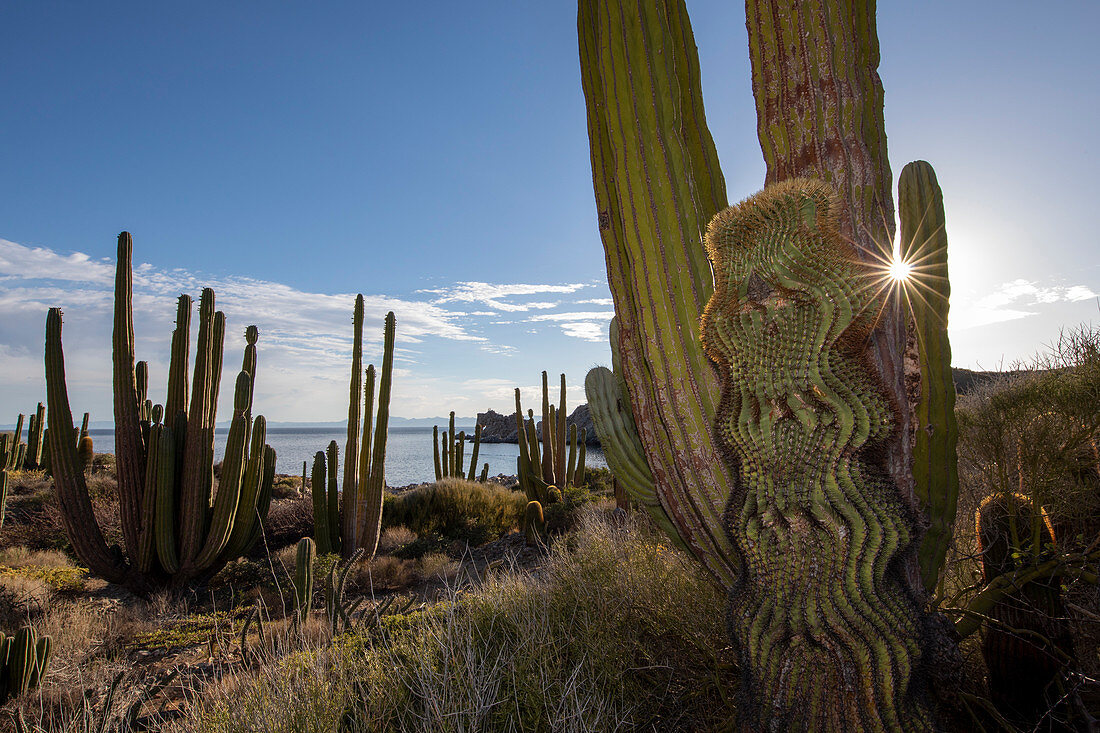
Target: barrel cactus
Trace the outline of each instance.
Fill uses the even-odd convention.
[[[47,314],[45,360],[48,412],[48,447],[63,523],[76,555],[97,575],[144,595],[160,588],[180,589],[204,582],[230,561],[248,550],[259,539],[260,525],[270,504],[276,457],[273,449],[265,445],[266,423],[263,416],[251,417],[257,334],[255,327],[247,328],[243,367],[236,380],[233,413],[220,480],[214,492],[214,430],[226,318],[215,310],[214,291],[205,289],[200,300],[198,340],[193,383],[188,407],[188,372],[192,298],[180,295],[172,346],[165,405],[151,405],[146,395],[148,374],[145,362],[135,363],[132,306],[132,237],[124,231],[118,238],[114,310],[113,365],[116,464],[124,553],[108,545],[94,516],[77,447],[65,379],[61,309],[53,308]]]

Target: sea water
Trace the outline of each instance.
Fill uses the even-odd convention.
[[[389,486],[398,487],[413,484],[434,481],[433,437],[432,428],[416,427],[395,427],[389,429],[386,450],[386,481]],[[267,442],[277,453],[277,473],[301,475],[303,461],[309,461],[307,470],[311,469],[315,452],[326,450],[330,442],[335,440],[340,449],[339,458],[342,467],[346,432],[344,428],[290,428],[268,427],[266,437]],[[477,476],[485,462],[489,463],[489,475],[514,475],[517,471],[516,460],[520,452],[517,444],[501,443],[488,444],[482,443],[479,450]],[[114,431],[110,429],[90,429],[97,453],[114,453]],[[606,461],[600,448],[589,446],[586,450],[586,466],[591,467],[606,467]],[[226,428],[215,431],[215,462],[222,459],[228,432]],[[468,471],[472,447],[471,441],[466,442],[463,462]],[[456,430],[464,430],[469,434],[473,434],[474,426],[456,426]]]

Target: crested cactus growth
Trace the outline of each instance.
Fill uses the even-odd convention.
[[[385,318],[382,368],[378,386],[377,410],[375,414],[375,366],[367,365],[365,383],[361,378],[364,303],[362,295],[357,295],[353,315],[353,343],[345,465],[342,486],[338,500],[336,482],[337,458],[332,444],[329,452],[327,486],[324,481],[324,462],[314,462],[313,475],[314,513],[319,553],[337,552],[348,558],[361,547],[370,558],[376,552],[381,530],[381,517],[385,479],[384,473],[395,342],[396,320],[392,310]],[[359,394],[363,395],[363,412],[360,418]]]
[[[869,269],[861,265],[837,231],[835,194],[820,181],[796,179],[775,185],[716,216],[707,229],[706,245],[714,266],[715,290],[701,321],[704,350],[717,364],[724,384],[716,431],[742,489],[728,507],[731,535],[744,567],[731,593],[730,628],[739,650],[749,698],[760,702],[748,714],[757,727],[811,730],[932,729],[929,713],[913,704],[906,689],[919,660],[920,609],[906,588],[897,557],[913,541],[911,521],[883,466],[872,458],[896,426],[881,384],[853,353],[885,303],[868,284]],[[768,642],[777,637],[790,640],[781,647]]]
[[[899,208],[901,259],[914,269],[902,289],[912,314],[914,339],[919,365],[919,393],[913,417],[913,467],[914,489],[929,526],[918,551],[921,578],[929,593],[935,588],[952,535],[959,488],[957,451],[958,431],[954,408],[956,394],[951,369],[951,350],[947,330],[950,289],[947,260],[947,242],[942,194],[931,166],[922,160],[905,165],[899,180]]]
[[[125,232],[119,236],[115,294],[113,350],[116,462],[124,552],[108,546],[96,521],[78,455],[65,380],[61,310],[54,308],[47,315],[45,358],[48,412],[48,447],[63,523],[76,555],[95,573],[143,595],[162,587],[179,588],[203,582],[255,543],[270,502],[276,453],[264,443],[267,424],[261,415],[250,421],[256,330],[247,331],[244,367],[237,378],[234,407],[220,481],[215,493],[213,474],[215,416],[221,369],[225,319],[215,308],[213,290],[205,289],[200,300],[198,342],[189,408],[187,391],[191,297],[180,296],[172,345],[165,407],[151,406],[146,395],[148,372],[143,361],[135,365],[132,309],[131,236]]]
[[[560,398],[558,406],[549,401],[548,374],[544,371],[542,375],[542,408],[541,437],[538,433],[532,411],[528,411],[528,420],[524,422],[519,388],[515,389],[517,431],[520,455],[517,460],[519,482],[529,499],[545,504],[551,500],[548,489],[553,486],[563,491],[566,487],[583,485],[585,472],[585,448],[587,433],[583,428],[578,436],[575,425],[568,430],[566,420],[566,379],[564,374],[560,374]]]
[[[452,410],[450,414],[449,430],[444,433],[441,440],[438,433],[438,426],[433,426],[433,450],[436,481],[451,477],[460,478],[473,482],[477,474],[477,463],[481,440],[482,428],[480,424],[476,426],[472,445],[470,462],[468,472],[464,467],[464,456],[466,437],[465,432],[461,431],[455,434],[455,414]],[[479,480],[482,484],[487,481],[488,464],[486,463]]]
[[[1010,722],[1024,730],[1035,729],[1051,710],[1069,700],[1059,683],[1075,661],[1074,645],[1061,595],[1061,580],[1056,577],[1044,577],[1024,584],[1015,594],[1003,596],[985,614],[993,622],[987,624],[982,639],[982,655],[987,668],[991,702]],[[1050,555],[1056,543],[1053,527],[1045,511],[1024,494],[988,495],[975,513],[976,533],[981,558],[983,579],[987,585],[1038,557]],[[1031,547],[1035,538],[1039,539],[1040,547]]]
[[[295,596],[295,621],[300,624],[307,619],[313,595],[314,581],[314,563],[316,556],[316,545],[310,537],[303,537],[298,543],[296,552],[295,571],[293,581]]]
[[[48,670],[52,654],[52,641],[50,636],[39,637],[32,627],[23,627],[14,636],[6,636],[0,632],[0,704],[20,695],[37,686]]]

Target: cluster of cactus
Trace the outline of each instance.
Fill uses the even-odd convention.
[[[49,636],[38,636],[32,627],[23,627],[14,635],[6,636],[0,632],[0,706],[12,698],[23,694],[37,686],[48,670],[52,652],[52,642]]]
[[[478,455],[480,447],[482,427],[479,423],[476,427],[473,439],[470,463],[468,473],[464,469],[464,456],[466,436],[464,431],[455,432],[455,414],[452,410],[450,414],[449,430],[444,433],[441,440],[438,431],[438,426],[433,426],[433,443],[434,465],[436,482],[448,477],[457,478],[465,478],[473,483],[476,474]],[[485,462],[478,480],[482,483],[486,483],[488,479],[489,464]]]
[[[327,459],[323,451],[316,454],[312,471],[312,489],[317,550],[322,554],[341,553],[346,559],[361,547],[370,558],[375,554],[380,534],[385,477],[384,472],[395,341],[396,320],[392,310],[385,318],[382,370],[378,388],[377,415],[374,414],[375,369],[373,364],[367,366],[365,384],[362,379],[362,336],[364,312],[363,295],[358,295],[355,302],[353,320],[353,346],[345,461],[342,488],[337,488],[338,449],[334,441],[330,444]],[[360,399],[365,409],[361,417]]]
[[[538,501],[543,505],[557,500],[567,486],[583,486],[585,478],[585,458],[587,431],[582,429],[578,432],[575,424],[567,427],[566,396],[566,376],[560,375],[560,405],[553,405],[549,399],[548,376],[545,370],[542,374],[542,410],[541,437],[536,427],[533,411],[528,410],[528,420],[524,420],[519,387],[515,389],[516,418],[519,453],[517,460],[517,471],[520,485],[530,500]]]
[[[200,299],[198,339],[193,383],[188,407],[188,370],[192,300],[188,295],[180,295],[172,340],[166,403],[162,406],[148,399],[148,370],[146,362],[135,362],[132,304],[132,238],[124,231],[118,238],[114,308],[113,369],[116,464],[124,554],[107,543],[96,521],[77,450],[65,380],[61,309],[53,308],[47,315],[45,361],[49,427],[48,444],[63,523],[75,553],[95,574],[144,595],[162,587],[180,588],[205,581],[257,542],[270,503],[276,458],[274,450],[265,444],[266,422],[262,416],[251,417],[258,331],[254,325],[247,328],[243,365],[235,384],[234,407],[218,488],[214,493],[214,430],[225,330],[225,314],[215,311],[214,291],[205,288]]]
[[[44,470],[48,465],[48,453],[45,449],[46,412],[44,403],[38,403],[36,412],[30,416],[26,443],[21,441],[25,415],[19,414],[14,432],[0,435],[0,468],[11,470]],[[78,441],[88,435],[87,430],[89,415],[85,412]]]

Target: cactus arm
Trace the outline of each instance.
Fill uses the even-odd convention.
[[[904,261],[914,263],[914,276],[907,282],[905,291],[914,321],[920,370],[920,396],[914,415],[913,467],[914,489],[929,526],[918,551],[921,576],[926,590],[930,593],[934,591],[951,539],[956,512],[959,487],[957,450],[958,430],[954,409],[956,393],[951,371],[951,348],[947,330],[950,290],[948,275],[946,230],[942,194],[931,166],[922,160],[905,165],[899,178],[899,211],[901,254]]]
[[[567,463],[566,448],[567,439],[566,382],[566,374],[560,373],[560,392],[559,405],[556,410],[556,423],[554,437],[556,455],[554,463],[555,484],[563,489],[568,483],[574,472],[566,468]]]
[[[353,337],[347,430],[347,437],[344,454],[344,466],[341,499],[343,515],[342,535],[349,546],[355,543],[353,539],[356,526],[357,498],[361,467],[359,463],[361,447],[361,406],[360,399],[362,392],[362,343],[364,312],[364,300],[362,294],[357,294],[355,301],[353,315]]]
[[[455,455],[456,457],[454,465],[454,475],[457,479],[463,476],[464,457],[465,441],[466,437],[464,431],[460,431],[458,434],[458,438]]]
[[[204,289],[200,297],[198,338],[184,449],[179,510],[180,534],[180,560],[184,568],[190,567],[201,548],[212,485],[212,473],[213,457],[211,449],[214,425],[209,421],[213,382],[217,376],[213,371],[214,347],[215,297],[212,289]]]
[[[388,433],[388,422],[392,383],[396,325],[395,315],[391,310],[385,318],[382,367],[379,382],[377,415],[374,430],[374,444],[369,481],[361,500],[357,539],[358,547],[363,549],[368,558],[373,557],[377,549],[381,526],[385,480],[385,462]],[[356,548],[349,548],[349,554]]]
[[[8,470],[4,468],[0,468],[0,529],[2,529],[6,510],[9,486],[9,477]]]
[[[327,463],[327,492],[326,496],[327,508],[326,518],[332,552],[340,553],[344,544],[345,539],[350,542],[351,538],[342,538],[340,532],[341,527],[339,502],[338,481],[339,447],[334,439],[328,446],[326,451]]]
[[[578,455],[575,469],[575,473],[572,479],[572,485],[580,487],[585,486],[586,476],[586,470],[585,466],[587,439],[587,428],[582,428],[579,435],[579,440]]]
[[[358,544],[359,514],[366,489],[364,483],[370,479],[375,425],[374,402],[376,379],[376,371],[373,364],[369,364],[366,370],[366,376],[364,388],[364,416],[363,420],[362,445],[360,456],[360,470],[359,485],[356,495],[356,522],[354,526],[355,538],[348,546],[349,553]]]
[[[489,464],[487,462],[483,464],[482,471],[479,478],[479,483],[487,483],[488,479]]]
[[[574,478],[576,473],[577,443],[577,426],[574,424],[569,426],[569,445],[568,458],[561,481],[561,486],[574,485]]]
[[[241,370],[236,381],[234,412],[227,441],[217,493],[214,500],[212,517],[202,550],[193,562],[197,569],[208,569],[225,548],[230,539],[242,500],[242,485],[248,460],[246,436],[249,431],[246,414],[251,381],[247,372]]]
[[[313,540],[304,536],[297,544],[295,567],[295,573],[293,582],[295,594],[295,621],[300,624],[305,621],[308,616],[313,594],[314,580],[314,563],[316,555],[316,546]],[[358,402],[358,389],[355,393],[355,401]]]
[[[467,477],[467,481],[474,482],[476,471],[478,463],[478,458],[482,429],[482,427],[479,423],[475,428],[475,430],[472,447],[469,471]]]
[[[439,436],[438,426],[433,426],[433,452],[435,475],[436,481],[440,481],[443,477],[442,462],[441,464]]]
[[[160,453],[159,445],[164,429],[162,425],[154,425],[150,427],[147,443],[147,456],[142,505],[142,526],[138,548],[134,548],[133,563],[136,570],[141,573],[150,573],[154,568],[157,555],[155,541],[155,523]]]
[[[333,552],[329,529],[327,502],[326,461],[325,452],[319,451],[315,455],[312,468],[311,483],[316,543],[318,552],[324,556]]]
[[[542,371],[542,432],[541,436],[542,446],[542,455],[541,464],[542,480],[549,484],[554,483],[553,468],[553,462],[554,446],[552,437],[554,428],[551,411],[552,407],[549,401],[548,376],[547,372]]]
[[[121,582],[128,576],[129,568],[125,562],[110,552],[94,514],[88,492],[83,471],[77,458],[72,418],[65,381],[64,357],[61,338],[62,316],[60,309],[52,307],[47,314],[45,348],[45,372],[47,392],[48,449],[58,502],[66,532],[77,556],[94,572],[111,582]]]
[[[177,449],[175,432],[167,425],[154,427],[152,435],[156,435],[157,450],[155,478],[155,503],[153,531],[156,554],[164,570],[171,575],[177,573],[180,566],[178,548],[177,506],[178,502],[178,467],[176,459],[180,454]]]
[[[708,220],[727,203],[715,145],[705,124],[697,54],[684,2],[676,0],[637,4],[611,0],[581,0],[578,15],[582,82],[586,103],[596,205],[619,329],[620,359],[640,437],[663,507],[693,552],[719,581],[730,586],[736,576],[736,561],[721,517],[733,488],[733,479],[721,460],[712,432],[719,396],[719,382],[700,346],[697,330],[693,327],[713,289],[710,268],[700,242]]]
[[[166,424],[173,424],[179,414],[186,413],[188,402],[189,347],[192,300],[190,295],[179,295],[177,306],[176,325],[172,335],[168,381],[168,388],[165,406]]]
[[[124,542],[127,548],[136,548],[140,542],[139,534],[141,525],[141,495],[144,486],[146,451],[140,427],[138,392],[135,373],[135,339],[132,314],[132,237],[127,231],[118,235],[115,281],[112,350],[115,433],[115,457],[121,520]]]
[[[41,680],[47,675],[52,657],[52,639],[48,636],[42,636],[37,638],[35,645],[35,664],[34,669],[28,683],[28,687],[31,688],[38,686]]]
[[[266,437],[266,419],[261,415],[254,419],[250,437],[250,445],[247,462],[247,468],[242,479],[240,497],[232,527],[232,533],[217,563],[219,569],[228,561],[243,554],[251,547],[258,532],[261,516],[266,516],[267,510],[266,505],[262,505],[262,497],[265,491],[270,495],[271,486],[266,484],[268,470],[267,461],[272,459],[267,454],[265,443]]]

